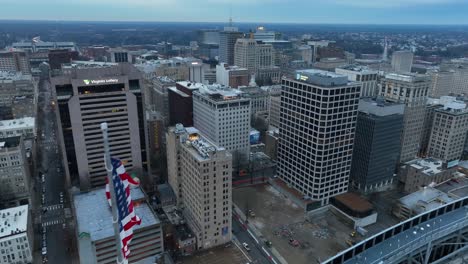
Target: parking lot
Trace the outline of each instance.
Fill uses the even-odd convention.
[[[186,257],[182,259],[180,263],[187,264],[217,264],[221,263],[226,264],[243,264],[248,263],[247,259],[240,250],[234,243],[230,243],[229,246],[223,246],[215,248],[200,252],[192,256]]]
[[[255,213],[255,217],[250,217],[249,220],[262,234],[266,240],[270,240],[281,255],[285,258],[288,263],[306,264],[321,262],[334,255],[347,247],[346,241],[353,230],[342,222],[339,218],[329,211],[317,214],[311,218],[306,220],[303,209],[298,206],[278,191],[268,184],[239,188],[233,190],[233,201],[241,210],[246,211],[251,210]]]

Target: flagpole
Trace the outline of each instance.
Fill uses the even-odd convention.
[[[116,197],[113,179],[112,172],[112,165],[111,160],[110,149],[108,139],[108,127],[106,122],[100,124],[103,135],[104,155],[105,162],[105,166],[107,171],[107,175],[112,206],[111,207],[113,219],[113,225],[116,245],[117,255],[117,263],[120,264],[124,262],[123,255],[121,245],[119,222],[117,207]]]

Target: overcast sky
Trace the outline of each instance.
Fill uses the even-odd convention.
[[[0,0],[0,19],[26,19],[67,20],[118,21],[177,21],[218,22],[227,21],[231,12],[234,22],[278,22],[321,23],[360,23],[383,24],[468,24],[468,0],[61,0]]]

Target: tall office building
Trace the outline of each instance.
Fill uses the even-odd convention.
[[[243,37],[243,33],[237,31],[237,28],[233,28],[229,27],[219,33],[219,59],[218,59],[220,63],[226,63],[229,65],[234,65],[234,47],[237,40],[238,39]]]
[[[228,88],[222,88],[218,86],[203,86],[193,93],[194,123],[194,127],[198,129],[204,135],[218,146],[223,147],[232,153],[235,166],[247,162],[250,152],[250,146],[249,141],[251,112],[250,99],[241,97],[239,91]]]
[[[392,55],[392,59],[391,63],[392,69],[394,72],[401,73],[410,73],[411,71],[412,66],[413,62],[413,53],[410,51],[395,51]]]
[[[274,57],[273,46],[270,44],[265,44],[257,41],[253,39],[249,39],[241,38],[243,39],[238,39],[234,47],[234,64],[237,66],[247,68],[251,74],[255,74],[259,69],[266,68],[270,68],[274,66]]]
[[[457,165],[463,153],[468,130],[468,110],[465,103],[460,101],[451,101],[453,102],[448,102],[434,112],[434,119],[428,148],[429,152],[429,156],[440,159],[448,163],[450,167]]]
[[[0,71],[9,71],[20,72],[24,74],[31,74],[31,73],[28,56],[27,56],[26,52],[22,51],[0,51]]]
[[[404,125],[401,140],[401,146],[400,162],[405,162],[414,159],[418,154],[423,133],[426,102],[429,91],[430,83],[430,79],[428,76],[415,74],[398,74],[393,73],[385,75],[382,81],[380,95],[393,102],[405,103]]]
[[[6,72],[0,71],[0,106],[12,106],[15,97],[24,96],[29,96],[36,97],[37,93],[37,89],[36,84],[33,79],[31,75],[25,75],[19,72]]]
[[[383,100],[375,100],[368,98],[360,100],[359,104],[356,128],[356,133],[353,154],[350,180],[353,187],[363,192],[374,192],[383,190],[392,185],[394,178],[393,176],[395,171],[400,151],[400,138],[403,125],[404,104],[390,103]]]
[[[377,79],[378,76],[377,71],[370,70],[369,68],[355,65],[351,65],[335,69],[335,72],[339,74],[346,75],[349,81],[360,82],[362,86],[361,89],[361,97],[374,97],[378,94]]]
[[[107,174],[104,164],[102,134],[99,123],[107,122],[109,127],[109,137],[111,154],[121,159],[129,170],[137,170],[143,168],[144,163],[147,159],[146,154],[146,145],[147,135],[145,127],[146,123],[143,114],[142,78],[138,71],[129,63],[117,64],[90,62],[72,64],[69,68],[62,68],[63,74],[53,77],[51,81],[58,104],[56,113],[61,126],[59,137],[64,152],[65,164],[70,164],[66,170],[68,174],[67,180],[70,184],[70,175],[75,184],[79,178],[79,184],[82,189],[86,189],[104,186]],[[143,183],[147,179],[142,178]]]
[[[198,250],[211,248],[231,241],[232,197],[231,190],[232,156],[226,149],[218,146],[193,127],[184,127],[179,124],[174,127],[170,128],[168,134],[168,159],[169,183],[177,195],[177,201],[179,205],[183,204],[183,214],[189,226],[197,238],[197,246]]]
[[[307,45],[302,45],[298,47],[298,50],[300,54],[301,60],[305,62],[307,65],[311,65],[312,63],[313,54],[313,50],[311,46]]]
[[[302,70],[296,72],[296,79],[283,78],[282,83],[278,155],[278,176],[289,185],[316,202],[315,206],[325,205],[329,202],[329,198],[348,191],[349,178],[360,90],[360,83],[349,82],[346,76],[318,70]]]
[[[118,48],[112,48],[114,49],[109,49],[110,58],[111,62],[118,63],[127,62],[131,62],[129,51],[124,49]]]
[[[26,152],[22,136],[15,136],[6,138],[0,139],[0,202],[5,204],[16,205],[29,203],[30,187],[30,165],[26,157]]]
[[[281,95],[270,95],[269,108],[269,125],[270,127],[279,128],[280,126],[280,111],[281,99]]]

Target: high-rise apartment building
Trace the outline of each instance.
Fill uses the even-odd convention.
[[[429,152],[429,156],[440,159],[443,161],[448,163],[450,167],[457,165],[463,153],[465,142],[467,137],[468,127],[468,110],[465,103],[460,101],[451,101],[453,102],[446,103],[434,112],[434,119],[428,148]]]
[[[401,145],[400,162],[405,162],[414,159],[418,154],[423,133],[426,102],[429,91],[430,83],[430,79],[428,76],[415,74],[398,74],[393,73],[385,75],[382,81],[380,95],[390,101],[405,104],[404,125],[401,140]]]
[[[24,74],[31,74],[31,73],[28,56],[27,56],[26,52],[22,51],[0,51],[0,71],[7,71],[20,72]]]
[[[194,123],[194,127],[198,129],[204,135],[218,146],[223,147],[232,153],[235,166],[240,163],[244,163],[249,159],[250,147],[249,141],[251,112],[250,99],[246,98],[242,98],[239,91],[228,88],[224,88],[217,86],[203,86],[193,93]]]
[[[388,187],[393,183],[394,177],[393,177],[398,161],[400,150],[400,138],[403,125],[404,104],[390,103],[383,100],[375,100],[368,98],[360,100],[359,105],[355,141],[354,145],[350,180],[353,187],[363,192],[370,192],[381,191]]]
[[[248,69],[243,67],[235,66],[230,66],[225,63],[221,63],[216,66],[216,83],[233,88],[236,88],[240,86],[246,86],[249,84],[250,76]]]
[[[294,79],[283,78],[282,84],[278,155],[278,176],[296,190],[316,201],[315,206],[325,205],[329,202],[329,198],[339,194],[347,192],[350,172],[356,122],[361,84],[348,81],[346,76],[318,70],[298,70]]]
[[[177,195],[177,205],[183,204],[183,214],[189,226],[195,235],[198,249],[208,249],[231,241],[232,209],[231,179],[232,171],[232,156],[226,149],[218,146],[193,127],[184,127],[180,124],[170,128],[167,136],[168,142],[168,160],[169,182]]]
[[[0,216],[2,216],[0,223],[0,264],[22,264],[33,263],[34,239],[34,233],[31,218],[29,214],[28,205],[23,205],[17,207],[0,210]]]
[[[234,47],[237,40],[238,39],[243,37],[243,33],[237,31],[237,30],[238,29],[229,27],[219,33],[219,62],[222,63],[226,63],[229,65],[234,65]]]
[[[16,205],[28,203],[29,200],[30,190],[29,191],[31,177],[29,167],[30,166],[26,157],[26,152],[22,136],[14,136],[16,137],[11,137],[0,139],[0,202],[6,204],[12,204]]]
[[[237,66],[247,68],[251,74],[255,74],[259,69],[266,68],[270,68],[274,66],[274,55],[273,46],[270,44],[266,44],[257,41],[253,39],[247,39],[243,38],[241,39],[237,39],[236,43],[234,47],[234,64]]]
[[[410,51],[395,51],[392,55],[392,59],[391,63],[392,69],[394,72],[401,73],[410,73],[411,71],[412,66],[413,62],[413,53]]]
[[[362,86],[361,91],[361,97],[374,97],[378,94],[377,79],[378,75],[376,71],[371,70],[366,67],[351,65],[335,69],[335,72],[339,74],[346,75],[348,78],[348,80],[361,83]]]
[[[144,116],[141,74],[129,63],[113,64],[90,62],[72,64],[69,68],[62,68],[63,74],[53,77],[51,81],[58,104],[56,113],[61,126],[59,137],[64,152],[65,164],[69,164],[67,170],[69,181],[71,177],[75,184],[78,179],[81,188],[86,189],[104,186],[107,174],[104,164],[102,133],[100,129],[100,123],[107,122],[109,127],[109,137],[111,154],[124,162],[128,170],[133,170],[141,169],[146,162],[146,133]]]

